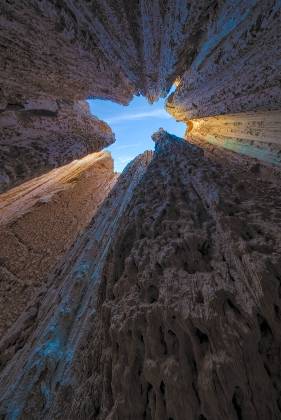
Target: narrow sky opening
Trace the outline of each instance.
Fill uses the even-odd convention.
[[[183,137],[186,126],[182,123],[178,123],[172,116],[166,112],[164,105],[166,99],[162,98],[152,105],[148,103],[147,99],[141,96],[135,96],[128,106],[120,105],[110,101],[102,100],[88,100],[91,113],[109,124],[116,136],[116,142],[106,149],[111,152],[114,161],[115,171],[121,172],[127,164],[139,154],[143,153],[146,150],[154,150],[154,144],[150,136],[161,127],[172,134]]]

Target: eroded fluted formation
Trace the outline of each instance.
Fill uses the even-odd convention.
[[[0,121],[4,134],[1,139],[1,153],[6,162],[1,174],[2,191],[9,187],[10,177],[20,180],[20,172],[32,177],[44,172],[52,157],[55,166],[67,163],[77,155],[81,157],[107,143],[102,139],[82,140],[76,131],[69,136],[53,139],[44,134],[45,127],[49,130],[50,114],[57,105],[68,103],[68,125],[73,119],[73,112],[69,110],[75,101],[92,97],[99,97],[127,104],[135,94],[143,93],[151,102],[166,94],[174,81],[178,86],[167,102],[167,109],[178,119],[185,121],[219,115],[280,109],[281,96],[280,81],[280,40],[281,6],[279,0],[256,1],[252,0],[227,1],[209,0],[186,1],[178,0],[131,0],[129,7],[126,0],[92,0],[88,2],[24,0],[16,3],[3,0],[0,6],[0,109],[10,113]],[[18,150],[18,140],[22,146],[30,135],[26,128],[21,132],[22,121],[17,118],[25,118],[23,107],[35,100],[51,104],[48,117],[29,120],[29,129],[33,126],[41,132],[39,140]],[[8,117],[18,129],[10,134],[6,126]],[[58,130],[65,134],[59,117]]]
[[[40,288],[38,283],[37,295],[33,289],[33,298],[28,302],[14,327],[7,331],[0,341],[1,364],[0,371],[0,416],[9,419],[18,419],[61,418],[66,408],[62,408],[65,404],[68,408],[75,385],[75,362],[87,337],[91,333],[92,321],[95,313],[96,289],[101,280],[101,275],[110,247],[121,219],[136,186],[140,181],[152,156],[152,152],[147,152],[135,159],[118,179],[116,184],[83,234],[77,240],[58,266],[53,274]],[[101,190],[105,186],[100,184]]]
[[[179,80],[177,90],[167,99],[166,108],[174,117],[187,123],[189,128],[187,136],[200,141],[204,140],[215,145],[233,150],[240,153],[255,157],[271,164],[280,165],[281,143],[280,114],[281,102],[281,60],[281,41],[279,28],[281,23],[281,3],[277,0],[271,0],[260,2],[246,1],[232,2],[226,1],[217,10],[216,19],[210,22],[208,26],[208,36],[203,36],[197,52],[190,66],[186,67],[185,72]]]
[[[237,152],[237,156],[242,155],[251,156],[272,166],[281,166],[281,111],[271,111],[263,112],[254,112],[231,114],[188,120],[185,137],[204,146],[204,141],[206,146],[206,142],[216,147],[216,146]]]
[[[16,1],[2,0],[0,7],[0,192],[9,191],[0,195],[0,286],[1,290],[0,345],[0,418],[7,420],[53,419],[133,420],[277,420],[281,419],[280,336],[281,308],[280,190],[281,136],[280,120],[281,98],[281,34],[281,0],[195,0],[101,0],[79,1],[28,0]],[[161,130],[153,136],[156,144],[154,156],[149,151],[138,157],[128,166],[84,232],[79,235],[114,182],[111,159],[95,173],[89,153],[100,150],[114,141],[114,134],[106,124],[89,115],[85,99],[99,97],[127,104],[135,94],[144,94],[151,102],[166,94],[174,81],[178,88],[167,100],[167,110],[177,119],[187,123],[186,142]]]
[[[90,115],[87,102],[82,101],[74,103],[69,101],[34,100],[15,105],[9,105],[0,112],[0,193],[31,178],[36,177],[53,169],[85,156],[90,153],[99,151],[115,141],[115,137],[108,125],[102,121]]]
[[[207,28],[207,23],[214,16],[213,7],[216,1],[199,0],[194,2],[152,0],[130,1],[130,6],[126,0],[93,0],[89,2],[24,0],[19,2],[4,0],[0,6],[0,109],[1,113],[0,164],[0,192],[60,165],[100,149],[113,141],[113,135],[96,120],[82,119],[76,101],[90,97],[99,97],[127,104],[135,94],[141,93],[152,101],[167,93],[176,77],[182,72],[188,56],[194,54],[201,32]]]
[[[251,420],[280,419],[281,413],[280,394],[281,384],[279,372],[281,343],[280,328],[280,204],[280,173],[265,180],[251,169],[255,162],[246,157],[238,161],[232,160],[231,151],[219,159],[201,149],[161,131],[154,136],[156,143],[155,155],[122,218],[105,266],[97,306],[97,312],[80,353],[76,370],[80,385],[72,395],[69,406],[64,405],[69,418],[115,419],[234,420]]]
[[[198,0],[194,2],[178,0],[131,0],[129,6],[127,0],[94,0],[86,2],[66,1],[62,2],[27,0],[11,4],[6,0],[1,3],[1,29],[0,66],[1,99],[14,103],[17,97],[28,97],[41,95],[57,99],[84,99],[89,96],[112,99],[122,103],[128,103],[134,93],[140,92],[153,100],[166,93],[181,70],[189,55],[196,51],[197,43],[211,18],[215,18],[214,7],[218,1]]]
[[[86,419],[167,419],[250,420],[279,419],[281,411],[280,395],[281,385],[279,374],[281,341],[280,332],[280,192],[279,173],[273,173],[265,179],[252,170],[256,162],[247,156],[237,161],[232,159],[232,152],[228,152],[221,158],[161,130],[153,136],[156,144],[154,157],[146,155],[138,159],[121,177],[90,226],[74,247],[51,280],[40,310],[33,319],[33,327],[1,374],[1,414],[7,418]]]
[[[17,318],[24,313],[27,305],[34,301],[38,293],[45,290],[48,279],[48,275],[74,242],[93,217],[99,205],[104,199],[116,181],[116,176],[113,171],[113,161],[109,153],[99,152],[88,156],[21,185],[0,196],[0,235],[2,246],[0,250],[0,273],[1,283],[0,304],[1,308],[0,323],[0,337],[5,336],[6,332],[14,325],[14,330],[21,331],[22,325],[16,325]],[[0,357],[0,364],[4,364],[6,356],[2,353]],[[27,322],[25,328],[29,327]],[[15,344],[15,348],[20,344]]]
[[[280,79],[281,67],[280,57],[281,49],[281,35],[279,29],[281,22],[281,4],[279,0],[273,0],[261,1],[250,0],[236,2],[228,1],[222,2],[216,13],[216,18],[208,24],[208,33],[203,36],[191,65],[186,67],[185,72],[181,78],[176,92],[168,99],[167,108],[176,118],[184,120],[223,114],[230,114],[250,111],[280,109],[281,95]]]

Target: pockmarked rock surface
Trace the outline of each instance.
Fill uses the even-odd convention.
[[[82,113],[78,101],[91,97],[109,99],[127,105],[135,93],[144,95],[152,102],[167,94],[174,82],[177,88],[167,101],[167,109],[175,118],[185,121],[213,116],[260,111],[280,110],[281,104],[280,56],[281,52],[280,26],[281,22],[281,5],[279,0],[258,1],[254,0],[227,1],[209,0],[186,1],[178,0],[131,0],[129,7],[126,0],[94,0],[82,3],[67,0],[63,2],[28,0],[13,2],[2,0],[0,7],[0,132],[0,191],[4,191],[26,180],[92,152],[97,151],[114,141],[113,135],[98,121],[92,121]]]
[[[115,137],[108,125],[90,114],[87,102],[83,101],[78,102],[47,100],[34,100],[15,105],[9,105],[0,112],[0,192],[5,191],[12,187],[49,171],[54,168],[67,164],[76,159],[82,158],[88,154],[99,151],[115,141]]]
[[[104,269],[95,318],[77,369],[80,385],[75,391],[70,418],[118,419],[206,419],[210,420],[265,419],[281,419],[279,370],[281,341],[280,332],[280,182],[261,178],[251,171],[251,159],[246,157],[236,162],[225,158],[220,161],[205,154],[204,150],[160,131],[154,137],[156,144],[155,155],[123,216]]]
[[[254,160],[246,156],[234,162],[228,152],[224,161],[201,148],[160,130],[153,137],[156,144],[154,156],[149,165],[142,166],[141,176],[135,182],[129,172],[124,173],[84,236],[67,259],[46,295],[36,329],[2,371],[1,388],[1,412],[11,419],[16,409],[20,418],[112,419],[167,419],[250,420],[279,419],[281,382],[279,376],[281,338],[280,333],[280,184],[276,173],[264,180],[251,170]],[[118,208],[118,217],[104,230],[107,219]],[[55,297],[55,285],[60,283],[60,297]],[[120,205],[120,196],[126,197],[126,206]],[[126,192],[120,195],[122,182]],[[50,307],[54,308],[54,314],[50,316]]]
[[[279,0],[260,2],[250,1],[223,2],[216,8],[215,17],[208,22],[208,32],[202,35],[192,60],[178,79],[176,91],[169,96],[166,102],[166,110],[177,119],[186,123],[188,127],[186,136],[198,142],[205,147],[204,142],[253,157],[270,165],[280,165],[281,145],[280,117],[281,99],[281,60],[281,43],[279,27],[281,23],[281,4]]]
[[[17,324],[17,319],[35,299],[38,293],[47,290],[48,276],[61,259],[85,228],[116,181],[116,176],[113,171],[113,161],[109,153],[101,152],[89,155],[85,158],[50,172],[45,175],[23,184],[0,196],[0,241],[2,245],[0,251],[0,304],[1,308],[0,323],[0,337],[3,338],[9,329]],[[5,354],[1,352],[0,364],[5,362]],[[17,344],[13,346],[13,350],[21,345]]]
[[[182,68],[186,55],[195,51],[197,41],[202,31],[207,30],[207,23],[213,14],[213,7],[218,1],[199,0],[195,2],[188,2],[180,0],[141,0],[131,0],[129,6],[127,0],[94,0],[87,2],[66,1],[62,2],[29,0],[11,3],[7,0],[3,0],[1,3],[0,70],[1,99],[13,104],[19,96],[28,99],[39,94],[54,99],[60,98],[73,100],[84,99],[91,96],[114,100],[126,104],[134,94],[140,92],[152,100],[166,94]]]

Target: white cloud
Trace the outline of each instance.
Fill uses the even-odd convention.
[[[112,151],[114,148],[114,151],[119,150],[131,148],[136,146],[140,146],[140,143],[132,143],[124,145],[119,145],[115,143],[112,146],[111,144]]]
[[[121,156],[123,157],[119,157],[117,158],[120,163],[125,164],[129,162],[135,158],[131,156]]]
[[[169,114],[163,109],[155,109],[157,110],[153,110],[145,112],[141,112],[129,114],[121,114],[108,119],[107,120],[108,124],[128,121],[139,120],[149,118],[154,118],[158,117],[165,118],[170,118]]]

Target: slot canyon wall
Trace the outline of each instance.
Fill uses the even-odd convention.
[[[0,193],[14,186],[72,161],[102,149],[115,141],[114,135],[107,124],[90,115],[87,103],[83,101],[75,102],[44,100],[34,100],[23,103],[9,104],[0,114],[1,131],[0,136]]]
[[[126,0],[25,0],[19,1],[2,0],[0,6],[0,288],[0,420],[56,419],[131,420],[281,420],[280,326],[281,236],[281,77],[281,0],[200,0],[194,1]],[[90,115],[86,98],[110,99],[126,106],[134,95],[143,94],[151,102],[166,96],[174,83],[177,89],[166,99],[166,110],[188,126],[183,140],[161,130],[154,134],[155,153],[148,151],[134,159],[120,175],[114,173],[112,158],[103,149],[115,141],[115,135],[107,124]]]
[[[48,174],[14,188],[5,194],[0,194],[0,235],[3,246],[0,251],[1,292],[0,301],[1,309],[0,324],[0,336],[11,327],[24,310],[27,303],[34,300],[38,290],[42,291],[48,279],[48,275],[77,238],[93,217],[99,205],[104,199],[114,184],[117,176],[113,171],[113,160],[107,152],[99,152],[65,166],[49,172]]]
[[[5,418],[54,418],[53,410],[55,396],[68,400],[73,371],[74,360],[80,353],[82,342],[91,330],[91,326],[95,311],[96,293],[109,249],[114,238],[125,209],[130,201],[135,187],[141,179],[152,156],[150,151],[136,158],[121,175],[85,231],[75,242],[51,275],[38,293],[26,306],[16,325],[16,332],[12,327],[1,340],[0,345],[2,359],[0,385],[1,404],[0,415]],[[56,416],[65,415],[62,409]],[[58,388],[62,394],[58,395]]]
[[[243,153],[271,163],[280,165],[281,143],[280,109],[281,93],[281,63],[280,59],[281,39],[279,28],[281,24],[280,1],[253,1],[225,2],[219,10],[216,20],[209,25],[208,35],[199,46],[197,53],[191,65],[187,67],[179,81],[176,92],[170,95],[166,103],[166,108],[176,119],[186,122],[188,127],[187,137],[202,139],[213,144]]]

